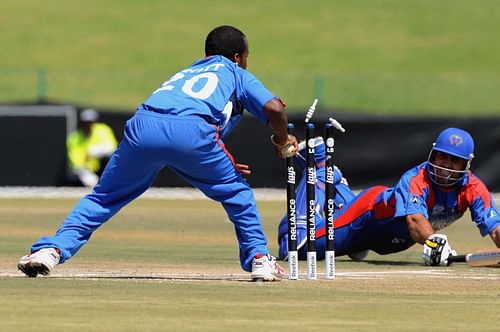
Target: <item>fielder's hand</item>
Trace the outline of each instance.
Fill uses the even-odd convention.
[[[236,163],[236,168],[239,173],[243,174],[243,176],[247,176],[251,174],[251,171],[249,165],[245,164],[242,164]]]
[[[271,136],[271,140],[274,146],[279,157],[283,158],[287,158],[292,157],[295,155],[298,150],[298,145],[296,137],[292,135],[288,135],[286,141],[281,143],[274,140],[274,136],[275,135]]]
[[[457,255],[455,251],[451,249],[447,239],[447,236],[442,234],[433,234],[426,240],[423,249],[422,257],[425,265],[432,266],[445,266],[449,265],[448,258],[450,256],[455,256]]]

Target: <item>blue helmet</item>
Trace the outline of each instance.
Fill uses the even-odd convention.
[[[474,143],[473,139],[469,133],[461,129],[457,128],[449,128],[442,131],[439,135],[435,143],[434,142],[433,150],[443,152],[463,159],[469,161],[474,157]]]
[[[474,142],[472,136],[467,131],[457,128],[452,127],[444,130],[439,134],[435,143],[434,143],[428,158],[428,167],[429,175],[432,181],[442,186],[451,186],[463,179],[469,170],[471,162],[474,156]],[[466,160],[466,165],[464,169],[459,171],[438,166],[433,163],[436,151],[448,154]]]

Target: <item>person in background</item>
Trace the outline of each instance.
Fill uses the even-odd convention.
[[[108,125],[98,122],[99,114],[93,109],[86,109],[81,112],[79,117],[80,123],[79,129],[70,134],[67,140],[68,159],[70,175],[70,181],[78,183],[88,187],[94,187],[97,183],[100,175],[110,157],[117,147],[117,140],[112,130]]]

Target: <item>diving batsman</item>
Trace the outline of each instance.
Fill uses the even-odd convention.
[[[500,248],[500,218],[498,209],[486,186],[470,169],[474,154],[474,140],[467,131],[457,128],[447,128],[440,133],[433,145],[426,161],[404,173],[395,187],[375,186],[366,189],[356,196],[349,188],[339,169],[335,171],[335,249],[336,256],[348,255],[355,260],[362,260],[370,250],[382,255],[403,251],[417,243],[423,246],[422,257],[425,265],[436,266],[445,266],[450,264],[449,257],[456,255],[446,235],[438,232],[463,216],[469,208],[472,220],[482,236],[490,236],[497,248]],[[325,216],[322,208],[325,200],[324,178],[318,176],[316,187],[316,242],[318,259],[324,259],[325,243]],[[306,217],[305,182],[303,178],[297,189],[297,224],[299,259],[305,259],[307,250],[306,235]],[[286,214],[279,226],[278,238],[280,259],[286,259],[288,254],[287,237],[287,219]],[[324,145],[322,139],[318,137],[316,163],[318,175],[324,174]],[[300,148],[295,160],[300,165],[303,152]]]

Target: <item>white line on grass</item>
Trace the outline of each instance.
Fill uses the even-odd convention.
[[[251,281],[249,274],[149,274],[119,273],[97,273],[88,272],[84,273],[55,273],[48,277],[42,277],[40,278],[63,279],[102,280],[146,280],[157,281],[161,280],[172,281],[230,281],[247,282]],[[455,279],[478,280],[500,280],[500,274],[487,272],[482,269],[475,272],[467,271],[458,272],[453,270],[445,269],[428,269],[424,270],[363,271],[337,272],[336,277],[340,279],[384,279],[397,278],[401,279],[436,278]],[[22,273],[4,272],[0,272],[0,278],[26,278]],[[299,280],[307,281],[305,274],[299,276]],[[324,274],[318,273],[319,280],[324,279]],[[288,281],[285,277],[284,281]]]

